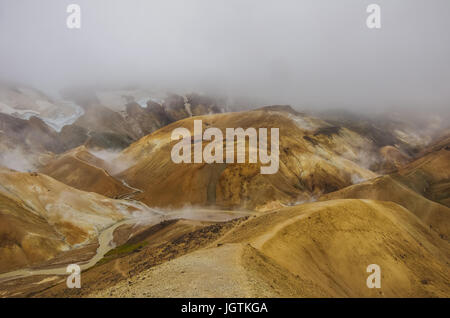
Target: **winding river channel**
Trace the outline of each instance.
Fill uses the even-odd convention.
[[[219,222],[224,222],[232,219],[249,215],[251,213],[245,212],[216,210],[200,209],[195,209],[195,213],[185,209],[168,213],[158,212],[148,216],[136,218],[127,218],[112,225],[102,231],[98,238],[99,247],[97,249],[96,254],[88,262],[80,264],[79,265],[82,271],[92,267],[106,255],[111,249],[115,248],[113,241],[113,235],[115,230],[122,225],[144,223],[148,225],[160,223],[162,220],[181,219],[187,219],[200,221]],[[67,271],[67,265],[55,268],[41,269],[21,269],[1,274],[0,275],[0,281],[5,281],[35,275],[68,275]]]

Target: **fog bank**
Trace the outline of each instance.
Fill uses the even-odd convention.
[[[193,91],[218,94],[231,98],[248,98],[258,104],[286,104],[317,109],[340,108],[355,110],[372,110],[376,108],[402,107],[443,110],[450,107],[450,43],[448,39],[450,2],[446,0],[369,0],[262,0],[232,0],[228,1],[194,0],[46,0],[34,1],[1,0],[0,5],[0,66],[2,80],[21,82],[49,92],[75,86],[101,85],[114,87],[135,85],[179,92]],[[382,29],[369,30],[366,25],[366,8],[371,2],[381,5]],[[81,6],[81,30],[71,30],[66,27],[66,6],[74,2]]]

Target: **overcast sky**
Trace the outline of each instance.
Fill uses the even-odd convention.
[[[265,103],[286,103],[313,108],[347,107],[353,109],[368,109],[398,106],[450,109],[450,0],[166,0],[0,0],[0,77],[5,80],[20,81],[48,91],[74,85],[111,84],[118,85],[138,84],[187,91],[216,92],[229,95],[254,97]],[[82,26],[80,30],[69,30],[66,26],[66,6],[74,2],[81,6]],[[369,30],[366,25],[366,7],[372,3],[380,4],[382,12],[382,29]]]

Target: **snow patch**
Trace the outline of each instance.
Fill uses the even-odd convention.
[[[36,117],[40,119],[48,126],[59,133],[64,126],[73,124],[76,120],[84,114],[83,108],[73,102],[67,101],[60,101],[58,105],[49,103],[50,102],[38,100],[36,103],[43,113],[34,110],[26,109],[16,109],[4,103],[0,103],[0,112],[25,120],[28,120],[33,117]]]
[[[154,97],[149,96],[149,97],[142,98],[138,100],[136,100],[136,103],[140,105],[143,108],[147,108],[147,102],[149,101],[162,105],[164,102],[165,101]]]

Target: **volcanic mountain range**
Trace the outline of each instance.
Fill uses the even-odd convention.
[[[230,111],[221,100],[198,94],[155,96],[146,91],[89,94],[73,100],[65,113],[55,114],[58,102],[34,90],[5,87],[0,94],[0,218],[0,296],[114,296],[164,297],[168,296],[261,297],[386,297],[449,296],[450,266],[450,141],[448,128],[431,115],[419,125],[405,117],[356,115],[343,112],[305,113],[286,106],[271,106],[245,111]],[[176,141],[171,140],[171,132],[180,126],[193,131],[193,120],[201,120],[204,128],[215,127],[224,132],[226,128],[280,128],[280,168],[274,175],[261,175],[259,163],[174,164],[169,153]],[[83,288],[71,290],[65,284],[64,266],[71,263],[83,264]],[[383,270],[381,289],[368,289],[366,266],[377,263]],[[55,127],[57,117],[64,125]]]

